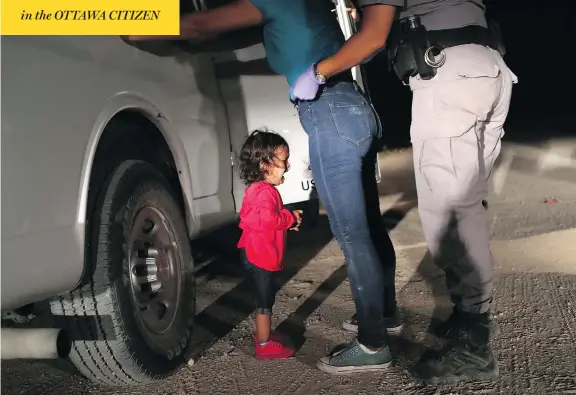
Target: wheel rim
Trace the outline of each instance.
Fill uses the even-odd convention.
[[[135,217],[130,233],[129,243],[130,247],[130,280],[132,294],[136,315],[141,323],[151,334],[162,335],[170,329],[176,317],[180,291],[180,286],[182,273],[180,269],[178,245],[170,224],[166,217],[156,208],[146,206],[139,211]]]

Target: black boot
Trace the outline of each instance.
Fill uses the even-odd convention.
[[[489,314],[474,314],[458,312],[457,328],[455,334],[447,345],[441,351],[425,353],[417,364],[411,369],[410,373],[417,381],[428,384],[445,384],[468,380],[482,381],[496,378],[498,374],[498,366],[490,345],[490,323]]]
[[[432,328],[432,333],[439,338],[446,339],[452,339],[457,336],[459,325],[460,327],[461,314],[458,309],[454,309],[450,316],[449,316],[447,320],[440,323],[436,326]]]
[[[463,325],[460,321],[466,317],[465,313],[460,312],[457,308],[454,308],[453,311],[447,320],[440,323],[437,326],[433,327],[431,333],[437,337],[441,339],[451,340],[455,339],[458,335],[458,328]],[[490,319],[490,338],[492,339],[500,334],[500,329],[498,325],[494,319]],[[487,313],[489,318],[491,315]]]

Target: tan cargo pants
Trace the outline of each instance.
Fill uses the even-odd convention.
[[[471,44],[445,49],[446,61],[432,80],[423,80],[418,77],[411,77],[410,84],[413,95],[411,134],[420,217],[424,234],[431,254],[437,264],[445,270],[448,288],[457,309],[472,313],[483,313],[489,310],[493,292],[493,258],[490,250],[488,220],[482,202],[487,193],[487,181],[500,150],[504,130],[503,126],[509,110],[512,88],[517,79],[507,66],[499,53],[487,47]]]

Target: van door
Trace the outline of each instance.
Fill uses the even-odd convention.
[[[175,86],[175,91],[166,93],[165,106],[170,112],[170,127],[178,136],[185,150],[190,172],[195,228],[201,233],[205,233],[236,220],[236,204],[232,195],[233,173],[230,154],[231,150],[230,131],[223,99],[221,95],[211,48],[204,48],[185,41],[165,41],[136,41],[127,43],[143,51],[158,55],[152,58],[141,54],[146,61],[138,66],[145,72],[165,73],[173,80],[179,81]],[[201,11],[201,6],[197,1],[186,5],[185,12]]]
[[[310,168],[308,149],[308,138],[301,126],[296,108],[288,100],[289,87],[285,78],[272,71],[268,65],[260,28],[235,33],[243,36],[246,45],[232,51],[225,51],[218,53],[216,60],[221,92],[225,100],[230,130],[233,158],[237,157],[248,134],[255,129],[265,129],[273,131],[283,136],[290,146],[290,169],[285,175],[285,182],[278,189],[285,204],[307,201],[315,194],[312,174]],[[233,190],[234,198],[239,211],[245,187],[235,171]]]

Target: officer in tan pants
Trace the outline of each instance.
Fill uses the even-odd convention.
[[[486,21],[483,0],[356,0],[362,15],[361,30],[350,38],[338,53],[319,62],[314,69],[325,79],[367,60],[385,44],[395,72],[413,91],[411,136],[420,215],[423,231],[431,254],[438,265],[444,269],[454,308],[451,318],[438,330],[451,341],[440,353],[423,356],[411,370],[413,377],[427,383],[455,382],[466,379],[491,379],[497,377],[498,369],[490,344],[490,306],[493,294],[493,259],[490,251],[488,222],[483,204],[487,191],[487,181],[499,152],[515,77],[502,58],[503,48],[499,39],[499,30]]]

